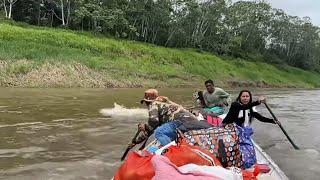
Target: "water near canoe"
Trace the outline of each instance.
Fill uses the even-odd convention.
[[[119,160],[128,141],[134,133],[137,124],[140,120],[145,121],[145,107],[139,104],[144,89],[14,89],[0,89],[0,179],[30,179],[34,180],[47,179],[71,179],[109,179],[120,164]],[[320,128],[320,110],[320,90],[256,90],[254,95],[267,95],[271,108],[294,141],[303,150],[295,151],[287,141],[279,128],[275,125],[265,124],[254,121],[255,135],[254,139],[275,161],[290,179],[317,179],[320,175],[320,161],[319,157],[320,145],[320,137],[318,132]],[[196,89],[161,89],[160,92],[174,100],[187,106],[192,106],[192,94]],[[265,115],[270,116],[262,105],[258,109]],[[103,116],[98,112],[105,108],[110,108],[103,111],[108,116]],[[130,109],[118,106],[112,110],[115,102]],[[132,115],[141,113],[138,117]],[[237,95],[235,90],[233,96]]]

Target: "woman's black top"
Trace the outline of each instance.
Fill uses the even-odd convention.
[[[250,119],[250,124],[251,122],[251,118],[253,117],[259,120],[260,121],[270,123],[275,123],[273,119],[267,118],[252,110],[252,107],[256,106],[260,104],[260,102],[256,101],[246,105],[242,104],[241,104],[238,102],[233,102],[228,113],[224,119],[222,123],[225,124],[229,124],[234,122],[238,125],[242,127],[245,120],[245,116],[244,116],[240,118],[237,116],[239,116],[239,112],[242,110],[244,111],[250,109],[250,115],[249,113]]]

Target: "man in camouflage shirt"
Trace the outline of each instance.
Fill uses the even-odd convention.
[[[161,145],[165,145],[169,143],[176,138],[176,129],[182,124],[186,121],[193,120],[197,120],[195,116],[191,113],[183,108],[182,106],[175,103],[171,101],[166,97],[158,96],[158,91],[155,89],[150,89],[145,91],[145,95],[141,103],[145,103],[148,107],[149,115],[149,119],[147,124],[143,123],[139,123],[139,130],[145,133],[137,138],[135,144],[141,143],[148,136],[150,136],[155,130],[155,138],[159,141]]]

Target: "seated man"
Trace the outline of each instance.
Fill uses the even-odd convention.
[[[187,121],[197,120],[194,115],[185,109],[181,106],[171,101],[166,97],[158,96],[158,91],[155,89],[150,89],[145,91],[145,95],[143,100],[140,102],[146,104],[148,108],[149,114],[149,119],[147,124],[143,123],[140,123],[139,126],[140,131],[145,132],[141,136],[137,138],[135,144],[142,142],[146,137],[151,135],[155,129],[155,136],[162,146],[166,145],[176,138],[177,134],[176,133],[176,129],[180,127],[184,124],[188,124]],[[197,123],[190,125],[193,126],[197,126]],[[199,128],[203,128],[203,125],[200,124]],[[205,124],[204,128],[208,128]],[[199,121],[194,121],[195,122]]]
[[[228,103],[227,104],[227,100],[230,95],[222,89],[214,86],[214,84],[212,80],[209,80],[205,81],[206,90],[204,91],[202,96],[203,98],[203,100],[201,104],[202,105],[204,109],[203,110],[207,113],[211,113],[214,115],[219,115],[223,114]]]

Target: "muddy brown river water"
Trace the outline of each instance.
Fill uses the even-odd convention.
[[[120,164],[119,160],[128,141],[134,133],[137,123],[146,120],[144,116],[132,116],[127,109],[122,109],[116,114],[127,113],[120,116],[104,117],[98,111],[103,108],[112,108],[115,102],[129,108],[134,108],[134,113],[142,112],[145,107],[139,104],[144,89],[20,89],[2,88],[0,92],[0,179],[35,180],[49,179],[53,180],[64,179],[68,180],[83,179],[109,179]],[[282,90],[276,89],[270,90],[253,90],[255,98],[259,95],[267,95],[269,103],[274,113],[282,123],[285,128],[296,144],[300,146],[301,150],[297,151],[292,148],[281,131],[276,125],[259,123],[259,121],[254,121],[254,139],[274,160],[290,179],[320,179],[320,161],[319,157],[320,145],[320,90]],[[160,93],[169,97],[173,100],[186,106],[193,106],[192,93],[198,89],[160,89]],[[270,116],[262,105],[258,109],[263,115]],[[229,91],[235,96],[238,91]]]

